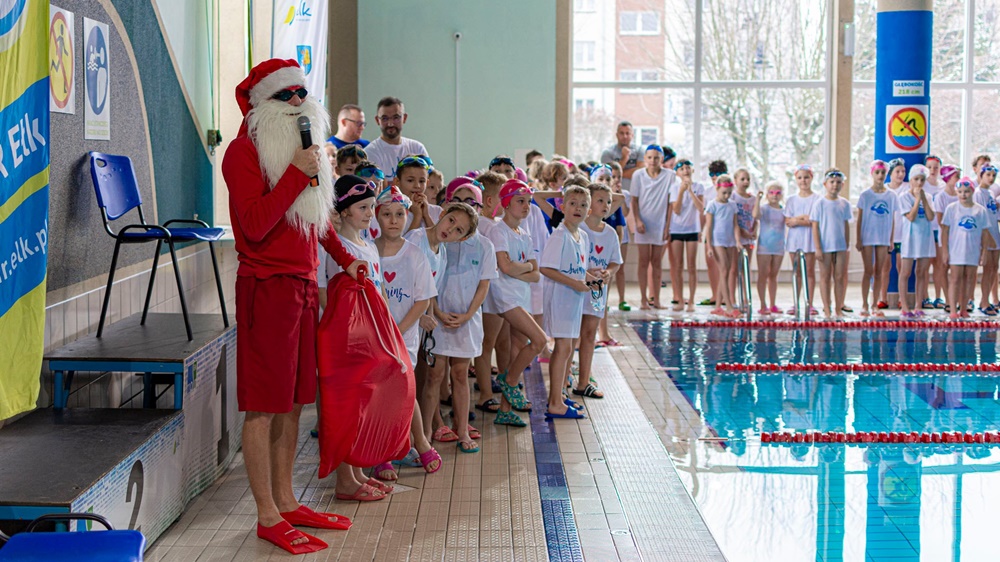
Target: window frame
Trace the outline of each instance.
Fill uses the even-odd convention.
[[[662,27],[661,22],[662,13],[653,10],[631,10],[619,12],[617,32],[619,36],[656,36],[661,34]],[[655,14],[656,30],[646,30],[642,24],[644,14]],[[626,15],[635,15],[636,31],[623,31],[623,20]]]

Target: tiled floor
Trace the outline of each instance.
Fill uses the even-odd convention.
[[[531,427],[520,430],[499,428],[481,417],[475,424],[483,433],[481,454],[461,455],[449,444],[437,444],[445,462],[441,472],[428,476],[419,469],[403,469],[397,490],[386,501],[361,504],[333,500],[332,479],[320,480],[315,475],[318,459],[317,441],[307,437],[316,413],[310,407],[304,415],[294,482],[304,504],[350,516],[355,523],[350,531],[319,531],[314,534],[330,544],[330,549],[300,558],[304,560],[597,560],[724,560],[695,505],[678,478],[664,445],[676,437],[663,432],[674,425],[646,414],[662,407],[638,382],[659,370],[631,329],[612,321],[614,336],[628,345],[614,350],[597,350],[593,371],[608,398],[587,401],[588,420],[545,422],[540,410],[531,415]],[[265,560],[290,557],[254,536],[255,511],[240,455],[229,470],[209,489],[190,503],[185,513],[146,553],[147,560]],[[538,367],[525,379],[534,397],[546,378]],[[547,544],[546,534],[557,544]]]

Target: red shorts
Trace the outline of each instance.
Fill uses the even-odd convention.
[[[292,411],[294,404],[309,404],[315,401],[318,382],[316,336],[318,321],[318,290],[316,282],[292,276],[276,276],[264,279],[239,275],[236,282],[237,352],[237,395],[239,411],[286,413]]]

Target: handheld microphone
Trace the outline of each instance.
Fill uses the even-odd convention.
[[[309,118],[305,115],[297,117],[297,125],[300,132],[301,140],[303,149],[307,149],[313,144],[311,136],[311,124]],[[313,175],[309,185],[314,187],[318,186],[318,177]]]

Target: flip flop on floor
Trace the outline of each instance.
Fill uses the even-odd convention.
[[[475,443],[476,442],[471,440],[469,441],[459,441],[457,446],[459,451],[462,453],[477,453],[480,449],[479,445]]]
[[[373,476],[383,481],[395,481],[398,479],[398,475],[395,470],[391,462],[384,462],[374,467],[372,471]]]
[[[443,466],[443,460],[439,453],[433,448],[419,455],[419,459],[426,473],[431,474],[436,472]],[[435,461],[437,462],[436,466],[432,466]]]
[[[470,424],[467,427],[470,438],[475,439],[481,439],[481,432]],[[453,432],[455,431],[455,428],[452,428]]]
[[[281,517],[293,526],[309,527],[323,529],[346,530],[350,528],[352,523],[348,518],[337,514],[321,513],[315,511],[302,504],[299,508],[291,512],[280,513]]]
[[[481,404],[476,404],[475,408],[482,411],[491,413],[495,413],[499,411],[500,407],[500,404],[495,398],[491,398],[485,402]]]
[[[564,414],[554,414],[547,411],[546,410],[545,417],[547,420],[552,419],[585,419],[586,416],[574,408],[570,407]]]
[[[573,394],[578,396],[582,396],[590,398],[603,399],[605,395],[593,384],[589,382],[584,390],[573,389]]]
[[[354,494],[336,493],[335,496],[336,500],[365,502],[385,499],[386,494],[380,490],[366,483],[360,486]]]
[[[451,428],[447,426],[440,426],[433,434],[433,440],[440,442],[454,442],[459,440],[459,438]]]
[[[570,408],[578,411],[584,409],[583,405],[570,399],[564,395],[564,404]]]
[[[392,461],[392,464],[402,467],[416,468],[422,466],[419,459],[419,454],[416,449],[411,447],[411,449],[403,459]]]
[[[381,492],[386,495],[390,494],[394,490],[393,486],[392,486],[372,477],[370,477],[366,482],[366,484],[375,488]]]
[[[272,527],[265,527],[257,523],[257,536],[295,555],[316,552],[328,548],[328,544],[315,537],[297,530],[287,521],[282,521]],[[292,544],[292,541],[298,540],[306,537],[308,542],[300,544]]]

